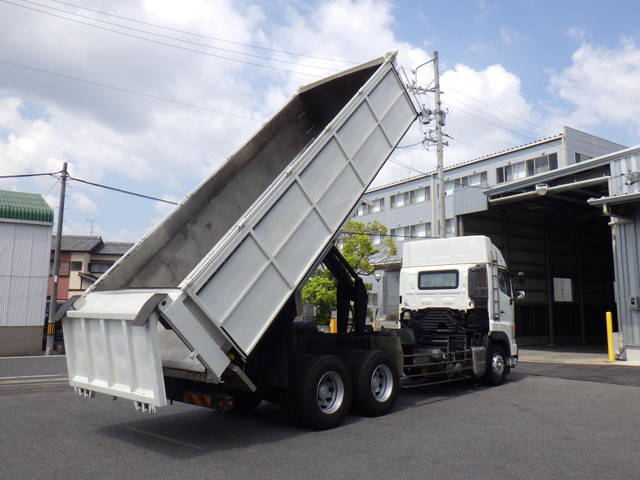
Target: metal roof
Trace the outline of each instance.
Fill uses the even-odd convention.
[[[0,218],[52,223],[54,214],[52,210],[41,195],[31,193],[0,190]]]

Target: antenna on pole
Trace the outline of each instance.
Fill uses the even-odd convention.
[[[90,235],[93,235],[93,231],[94,223],[97,221],[94,219],[86,218],[86,222],[87,220],[90,224]]]

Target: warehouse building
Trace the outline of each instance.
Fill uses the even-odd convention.
[[[638,237],[638,159],[640,148],[630,149],[591,135],[565,127],[559,135],[450,167],[445,170],[445,202],[447,235],[487,234],[503,253],[512,271],[524,271],[526,299],[516,304],[517,335],[521,344],[600,344],[604,342],[604,312],[611,310],[618,319],[628,358],[634,359],[640,342],[640,321],[636,305],[639,292]],[[435,205],[430,194],[435,191],[435,174],[431,173],[370,190],[357,210],[355,220],[366,222],[377,220],[385,224],[401,250],[403,241],[415,238],[432,236]],[[369,280],[373,284],[372,308],[378,310],[378,318],[394,315],[398,309],[397,290],[399,257],[378,259],[381,270]]]
[[[41,195],[28,193],[8,191],[0,191],[0,355],[37,353],[41,351],[45,312],[45,306],[53,216],[53,212]]]

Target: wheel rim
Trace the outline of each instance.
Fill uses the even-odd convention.
[[[494,352],[492,358],[492,371],[496,377],[501,377],[505,369],[505,364],[503,356],[499,352]]]
[[[342,378],[336,371],[331,371],[324,373],[317,384],[317,404],[321,411],[326,414],[331,414],[337,411],[341,406],[343,402],[345,390]]]
[[[371,391],[376,401],[380,402],[384,402],[388,400],[392,393],[394,385],[393,384],[393,376],[390,368],[384,364],[380,364],[373,371],[371,379]]]

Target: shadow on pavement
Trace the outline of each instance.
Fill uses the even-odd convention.
[[[512,373],[513,378],[532,376],[540,376],[611,384],[640,387],[640,368],[632,366],[598,365],[582,365],[555,363],[544,363],[520,362],[517,367]]]
[[[178,459],[187,459],[216,452],[243,448],[260,443],[271,443],[309,433],[309,430],[295,424],[278,405],[262,402],[255,411],[243,414],[223,413],[201,408],[180,413],[161,416],[152,416],[143,420],[107,426],[99,429],[97,433],[122,441],[130,443],[138,447]],[[350,415],[345,420],[343,426],[356,422],[361,419]]]

